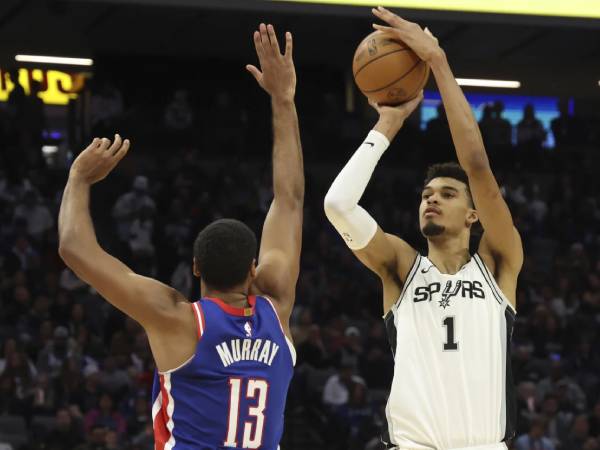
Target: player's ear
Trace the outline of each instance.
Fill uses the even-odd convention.
[[[474,209],[469,209],[467,216],[467,224],[470,226],[479,221],[478,215],[476,210]]]
[[[254,279],[256,277],[256,273],[257,263],[256,259],[253,259],[250,269],[250,275],[251,279]]]
[[[194,256],[193,261],[193,273],[195,277],[200,278],[200,273],[197,262],[196,258]]]

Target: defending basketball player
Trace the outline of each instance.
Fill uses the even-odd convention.
[[[405,42],[430,66],[441,94],[460,166],[454,163],[439,164],[430,168],[424,183],[419,211],[420,228],[428,243],[428,255],[421,255],[401,238],[384,232],[375,221],[358,203],[380,158],[423,96],[396,107],[374,106],[380,115],[377,124],[334,181],[325,199],[326,215],[361,262],[378,275],[383,283],[383,310],[390,343],[395,356],[395,372],[386,410],[387,425],[382,437],[388,448],[403,449],[506,449],[505,442],[515,435],[515,411],[509,349],[514,318],[517,279],[523,260],[521,240],[491,169],[477,124],[466,100],[451,71],[444,52],[430,33],[382,8],[372,12],[390,26],[373,26]],[[477,253],[469,254],[469,240],[472,227],[479,220],[484,230]]]
[[[140,323],[146,330],[158,371],[154,386],[152,416],[157,450],[190,450],[228,448],[276,450],[282,434],[285,401],[295,359],[288,322],[293,307],[300,258],[304,189],[303,161],[297,116],[294,102],[296,78],[292,55],[292,35],[286,32],[285,52],[281,54],[274,27],[261,24],[253,37],[261,69],[249,64],[247,69],[271,98],[274,140],[273,147],[273,182],[274,198],[264,224],[257,265],[256,259],[257,241],[253,232],[243,223],[233,220],[220,220],[212,223],[199,233],[194,245],[193,272],[200,279],[202,299],[192,304],[182,294],[156,280],[138,275],[121,262],[104,251],[97,242],[89,210],[90,187],[105,178],[128,152],[130,143],[116,134],[113,143],[107,139],[95,139],[72,164],[59,215],[60,255],[69,267],[113,305]]]

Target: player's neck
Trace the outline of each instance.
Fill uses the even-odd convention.
[[[217,298],[221,300],[227,304],[234,307],[243,308],[249,306],[248,298],[248,294],[240,288],[239,290],[223,291],[206,287],[207,288],[202,289],[202,297],[206,297]]]
[[[441,273],[450,274],[455,274],[469,261],[471,256],[469,252],[469,243],[468,236],[466,239],[461,236],[449,238],[447,237],[439,237],[436,239],[428,239],[428,258],[438,269]]]

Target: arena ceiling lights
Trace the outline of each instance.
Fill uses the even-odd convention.
[[[88,58],[82,58],[60,57],[54,56],[32,55],[26,55],[20,54],[15,56],[15,60],[19,62],[39,63],[46,64],[52,64],[84,66],[93,66],[93,60]]]
[[[437,10],[482,13],[509,14],[566,17],[596,19],[600,19],[600,2],[587,0],[490,0],[279,0],[284,1],[302,3],[315,3],[341,5],[368,6],[380,6],[427,10]]]
[[[522,84],[518,81],[501,80],[485,79],[456,78],[457,83],[461,86],[481,87],[502,88],[513,88],[511,89],[519,88]]]

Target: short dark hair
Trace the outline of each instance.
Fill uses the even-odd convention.
[[[474,203],[472,197],[470,189],[468,177],[466,173],[458,163],[454,162],[447,162],[441,163],[434,164],[428,167],[424,183],[424,187],[435,178],[441,177],[452,178],[457,180],[465,184],[467,189],[467,193],[472,206],[474,207]]]
[[[219,289],[227,289],[238,285],[246,279],[257,250],[257,240],[253,231],[246,224],[234,219],[220,219],[206,226],[198,235],[194,243],[194,257],[202,278],[207,285]]]

